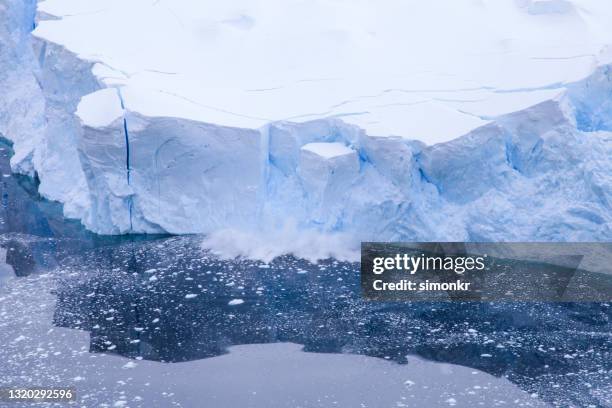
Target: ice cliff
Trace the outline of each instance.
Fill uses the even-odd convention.
[[[605,23],[612,10],[604,1],[544,1],[454,2],[444,10],[425,4],[395,1],[370,16],[371,2],[281,2],[233,2],[230,6],[189,0],[148,2],[48,0],[36,6],[35,0],[0,0],[0,134],[12,141],[16,152],[12,160],[13,170],[39,178],[41,195],[63,203],[66,216],[79,219],[88,229],[103,234],[148,233],[209,233],[224,229],[260,231],[290,223],[300,230],[341,232],[363,240],[458,240],[489,241],[610,240],[612,233],[612,76],[609,47],[612,37]],[[458,38],[419,36],[423,18],[440,23]],[[469,28],[456,15],[474,19]],[[394,16],[404,16],[417,25],[412,27]],[[456,48],[465,41],[473,41],[460,52]],[[307,33],[314,43],[302,39]]]
[[[14,143],[15,154],[11,161],[13,169],[17,172],[41,178],[40,192],[46,197],[63,203],[66,216],[79,219],[87,210],[89,203],[87,184],[79,162],[77,150],[80,124],[74,112],[82,96],[99,88],[98,82],[91,72],[91,64],[80,60],[61,46],[34,38],[29,34],[36,26],[36,0],[1,0],[0,5],[0,87],[2,93],[0,100],[0,134]]]

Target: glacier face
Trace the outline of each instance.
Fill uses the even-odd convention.
[[[0,134],[13,142],[15,154],[11,161],[12,166],[15,171],[32,176],[37,176],[40,182],[39,191],[47,198],[64,203],[64,213],[71,218],[82,218],[89,207],[85,177],[81,168],[77,151],[80,124],[74,114],[76,107],[84,93],[92,92],[99,88],[99,83],[91,71],[91,63],[77,59],[75,55],[59,45],[33,38],[29,32],[36,27],[36,0],[21,1],[3,0],[0,4],[0,37],[2,49],[0,56],[0,87],[4,93],[0,97]]]
[[[0,117],[0,134],[8,137],[15,142],[15,155],[12,160],[13,167],[22,173],[33,174],[33,161],[35,146],[40,143],[42,138],[40,129],[44,128],[44,113],[45,99],[37,82],[35,69],[36,65],[35,58],[30,43],[30,32],[33,28],[34,17],[36,12],[36,1],[7,0],[0,3],[0,41],[1,48],[0,57],[0,84],[2,91]]]
[[[90,58],[75,43],[61,44],[51,23],[30,37],[35,4],[2,0],[0,12],[7,15],[0,36],[7,53],[2,52],[0,81],[10,91],[1,96],[0,133],[14,142],[13,170],[39,176],[41,194],[63,203],[66,216],[80,219],[87,228],[102,234],[147,233],[209,233],[223,229],[261,231],[291,223],[301,230],[346,233],[359,240],[471,240],[475,241],[568,240],[609,240],[612,236],[612,92],[610,66],[603,64],[585,79],[523,92],[519,88],[497,89],[487,103],[506,96],[497,114],[471,122],[455,122],[440,112],[440,101],[427,100],[424,105],[430,122],[448,123],[457,131],[473,128],[463,136],[433,145],[396,136],[374,136],[377,127],[361,126],[364,120],[385,119],[390,112],[374,117],[372,112],[356,121],[338,111],[299,120],[265,120],[269,112],[247,117],[191,99],[191,93],[172,94],[193,84],[193,77],[179,78],[166,72],[143,74],[161,80],[162,93],[150,87],[128,69],[111,67],[118,56]],[[567,2],[519,2],[530,14],[574,18],[577,11]],[[82,16],[91,16],[95,1],[72,5],[67,1],[46,1],[45,11],[57,7],[83,7]],[[410,105],[411,100],[389,100],[390,91],[376,100],[376,104]],[[77,16],[48,22],[55,24],[65,20],[67,32],[83,23]],[[413,111],[394,112],[393,120],[416,121]],[[250,27],[246,18],[229,20],[232,30]],[[518,96],[537,104],[527,107],[515,103]],[[461,98],[483,96],[467,89]],[[105,39],[96,39],[101,50],[109,49]],[[510,106],[524,108],[507,113]]]

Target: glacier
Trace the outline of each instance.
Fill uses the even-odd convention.
[[[223,5],[185,0],[175,2],[74,0],[1,0],[0,134],[14,144],[13,170],[37,178],[42,196],[63,203],[65,217],[80,219],[85,227],[99,234],[169,233],[215,233],[228,230],[258,233],[286,228],[350,236],[356,240],[525,241],[607,241],[612,235],[612,34],[607,26],[612,8],[603,1],[462,1],[442,11],[434,5],[395,1],[370,18],[371,2],[314,2],[310,7],[298,2],[232,2]],[[423,44],[421,31],[432,32],[417,21],[426,16],[456,31],[457,39],[436,35]],[[405,35],[384,54],[379,46],[393,40],[394,29]],[[393,15],[406,12],[416,25],[408,28]],[[475,25],[467,30],[456,14],[472,19]],[[494,39],[481,35],[487,30],[494,32]]]

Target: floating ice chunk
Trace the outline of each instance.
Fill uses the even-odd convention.
[[[137,363],[133,362],[134,361],[130,361],[128,362],[121,367],[124,369],[132,369],[136,367],[137,367]]]

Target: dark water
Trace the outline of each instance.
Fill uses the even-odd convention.
[[[404,363],[406,354],[415,354],[429,359],[469,366],[500,376],[504,375],[531,392],[538,392],[549,399],[586,403],[591,386],[610,384],[612,307],[599,303],[385,303],[364,301],[361,296],[358,264],[329,261],[315,265],[290,257],[279,258],[269,265],[248,261],[221,261],[202,252],[198,237],[176,237],[150,242],[130,243],[93,250],[66,263],[65,270],[74,272],[60,284],[55,321],[57,325],[88,330],[91,334],[91,350],[170,362],[198,359],[222,354],[230,345],[279,342],[303,343],[305,351],[364,354]]]
[[[90,332],[90,351],[169,362],[195,360],[223,354],[230,345],[281,342],[303,343],[305,351],[361,354],[405,363],[407,354],[415,354],[433,360],[465,365],[508,378],[523,388],[561,406],[604,406],[600,401],[610,401],[591,393],[593,389],[609,389],[612,383],[612,305],[604,303],[386,303],[365,301],[361,295],[358,264],[327,261],[315,265],[289,256],[278,258],[269,265],[245,260],[222,261],[201,250],[199,236],[159,237],[139,236],[102,238],[84,231],[78,223],[64,220],[59,205],[42,200],[36,192],[36,182],[26,177],[2,177],[2,209],[0,215],[0,245],[6,253],[6,261],[18,276],[56,269],[58,278],[54,324]],[[7,175],[10,146],[4,144],[0,162],[2,173]]]

